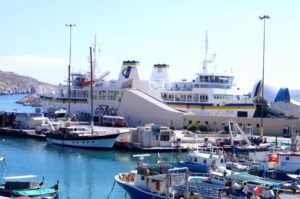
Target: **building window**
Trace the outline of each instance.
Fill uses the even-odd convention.
[[[170,136],[168,135],[161,135],[160,137],[160,141],[169,141],[170,140]]]
[[[194,158],[194,162],[197,162],[197,158]]]
[[[286,157],[286,160],[290,160],[290,158],[288,157]]]
[[[256,124],[256,128],[260,128],[260,124]]]
[[[206,164],[207,162],[206,158],[205,160],[204,158],[203,163]]]

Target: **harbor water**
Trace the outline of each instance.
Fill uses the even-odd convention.
[[[0,167],[2,176],[29,175],[37,175],[39,180],[45,179],[45,186],[53,186],[59,179],[60,193],[60,199],[106,199],[110,193],[114,183],[114,176],[120,172],[126,172],[135,165],[138,159],[132,156],[136,153],[126,151],[110,150],[89,150],[50,145],[45,142],[28,138],[23,138],[0,135],[0,154],[6,158],[4,168]],[[34,111],[34,108],[20,105],[13,103],[25,95],[9,95],[7,96],[0,96],[0,110],[9,110],[18,109],[18,111]],[[112,199],[130,198],[127,194],[126,196],[124,191],[116,183],[109,198]],[[158,153],[153,153],[145,159],[145,163],[154,163],[158,158]],[[162,157],[170,159],[177,155],[174,153],[160,153]]]

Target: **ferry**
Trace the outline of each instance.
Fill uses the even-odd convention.
[[[156,64],[154,65],[150,81],[141,80],[138,72],[140,65],[139,61],[124,61],[117,80],[107,80],[108,72],[98,75],[89,75],[96,73],[71,73],[70,84],[70,97],[68,94],[68,85],[59,84],[56,93],[40,93],[41,103],[44,111],[51,109],[67,109],[70,102],[70,113],[82,117],[86,114],[92,114],[89,108],[91,103],[89,87],[93,84],[93,90],[94,114],[96,119],[103,115],[120,115],[120,109],[123,105],[125,90],[135,89],[134,93],[137,97],[166,111],[179,113],[186,112],[192,112],[197,115],[206,116],[229,117],[253,117],[256,107],[249,97],[240,94],[234,82],[234,75],[230,74],[213,73],[209,73],[207,68],[208,64],[214,61],[207,59],[208,40],[206,36],[206,50],[205,57],[203,61],[203,70],[194,80],[190,81],[171,82],[168,75],[169,65],[165,64]],[[126,110],[121,114],[127,120],[134,115]],[[129,108],[132,109],[139,109],[136,105]],[[163,115],[162,112],[157,111],[156,115]],[[130,100],[135,102],[136,98]],[[95,69],[96,63],[93,63]]]

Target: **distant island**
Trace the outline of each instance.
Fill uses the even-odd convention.
[[[54,85],[38,81],[38,80],[31,77],[19,75],[15,73],[2,71],[0,69],[0,95],[22,94],[30,94],[15,103],[17,103],[32,106],[40,106],[40,101],[39,97],[37,93],[42,92],[47,92],[56,90],[57,87]]]

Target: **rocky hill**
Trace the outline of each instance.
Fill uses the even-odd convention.
[[[41,82],[33,78],[26,76],[22,76],[12,72],[5,72],[0,70],[0,93],[1,95],[10,94],[28,94],[35,93],[52,90],[56,90],[56,86],[46,83]]]

